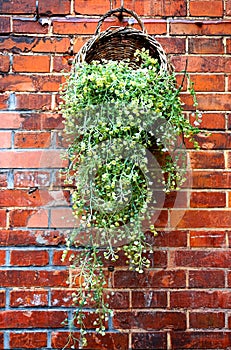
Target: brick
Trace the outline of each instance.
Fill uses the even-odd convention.
[[[225,326],[225,314],[221,312],[205,312],[207,313],[199,312],[191,312],[189,315],[189,324],[190,328],[203,329],[222,328]]]
[[[61,161],[60,155],[60,151],[50,150],[39,151],[35,150],[33,151],[10,151],[0,152],[0,164],[1,168],[59,168],[65,166],[65,162]]]
[[[225,207],[226,205],[226,196],[225,192],[192,192],[190,196],[190,207],[197,208],[208,208]]]
[[[5,307],[5,298],[6,300],[5,295],[5,291],[2,291],[1,289],[0,294],[0,307],[3,308]]]
[[[199,332],[194,332],[188,331],[190,332],[177,332],[171,334],[171,339],[172,349],[176,350],[183,349],[220,349],[227,349],[231,344],[231,333],[229,332],[220,331],[206,332],[207,331]]]
[[[161,37],[156,36],[156,40],[160,43],[167,54],[173,53],[177,54],[182,53],[180,54],[185,53],[186,49],[186,42],[185,38],[171,37]]]
[[[226,44],[226,51],[227,53],[231,53],[231,39],[227,39]]]
[[[48,32],[48,25],[43,25],[43,26],[36,20],[32,20],[29,18],[16,18],[18,19],[13,19],[13,31],[14,33],[37,34],[47,34]]]
[[[58,328],[63,327],[62,322],[66,319],[67,313],[63,311],[17,311],[5,311],[0,314],[0,329],[25,328]]]
[[[231,223],[230,212],[225,210],[200,210],[202,211],[197,210],[189,211],[191,210],[184,212],[182,218],[178,224],[179,229],[180,228],[204,228],[204,224],[206,223],[206,227],[209,228],[229,228]],[[171,224],[174,225],[176,218],[178,219],[179,213],[173,213],[171,219],[172,220]]]
[[[48,265],[49,261],[49,256],[47,251],[40,251],[32,250],[28,251],[14,250],[10,252],[10,264],[13,266],[44,266]]]
[[[44,130],[63,129],[64,125],[63,123],[63,119],[61,115],[56,113],[31,113],[27,112],[29,113],[24,113],[21,115],[22,119],[22,128],[25,130]]]
[[[9,56],[4,55],[0,55],[0,73],[5,73],[9,71],[10,65],[10,61]]]
[[[0,17],[0,31],[2,34],[9,33],[11,32],[10,19],[10,17],[6,16],[4,17]],[[0,2],[0,14],[1,12],[1,0]]]
[[[136,329],[155,330],[159,330],[168,329],[171,324],[171,329],[181,330],[186,328],[186,317],[185,313],[181,312],[172,312],[164,311],[166,312],[154,311],[156,312],[150,311],[145,312],[143,311],[135,311],[131,312],[115,312],[113,319],[115,328],[124,329]]]
[[[195,151],[190,153],[190,163],[192,168],[195,169],[222,169],[225,167],[224,158],[224,153],[220,151]]]
[[[200,134],[196,136],[195,137],[195,138],[199,144],[200,148],[206,150],[206,149],[210,150],[215,149],[230,149],[231,147],[231,142],[228,133],[216,133],[214,132],[213,134],[207,135]],[[186,142],[187,146],[191,144],[190,142]]]
[[[186,247],[187,245],[187,231],[182,231],[172,230],[170,231],[163,231],[159,232],[157,237],[153,238],[153,234],[149,235],[148,233],[147,237],[147,241],[152,245],[155,244],[155,247]]]
[[[186,291],[178,291],[170,292],[170,308],[190,308],[194,309],[201,308],[207,308],[211,309],[218,308],[225,309],[230,308],[231,302],[231,294],[228,290],[223,291],[219,291],[203,290],[205,291],[197,290],[190,290]]]
[[[69,199],[69,193],[65,191],[66,192],[60,191],[54,191],[38,190],[38,188],[32,188],[32,190],[10,189],[0,190],[0,206],[9,208],[10,207],[38,207],[46,205],[47,206],[63,205],[67,203],[65,198]]]
[[[16,109],[19,110],[35,110],[33,109],[41,110],[49,110],[51,107],[51,95],[45,94],[16,94]]]
[[[193,83],[194,83],[194,87],[195,91],[204,92],[208,92],[225,91],[225,79],[224,75],[216,75],[212,74],[206,75],[201,75],[197,74],[199,75],[191,75],[190,78]]]
[[[71,63],[73,59],[73,57],[69,56],[54,56],[53,59],[53,72],[54,72],[58,73],[63,71],[65,72],[69,72],[71,69]],[[78,36],[75,40],[75,43],[78,39]],[[86,39],[83,41],[81,41],[82,43],[86,41]],[[83,44],[79,47],[79,48],[82,47]],[[77,50],[78,51],[80,49],[77,49]],[[81,36],[80,38],[82,38]]]
[[[30,75],[30,76],[22,74],[10,74],[1,78],[0,85],[0,91],[4,92],[5,91],[23,92],[27,91],[32,92],[58,92],[60,88],[60,84],[64,82],[64,77],[60,76],[48,75],[45,76],[41,75]]]
[[[167,348],[167,334],[164,332],[154,332],[142,333],[138,332],[140,333],[133,333],[132,336],[132,349],[163,349],[163,350]]]
[[[43,37],[13,36],[9,37],[5,36],[0,36],[0,51],[18,53],[24,52],[25,53],[29,52],[44,53],[68,53],[70,45],[70,38],[57,37],[53,38],[47,37]]]
[[[5,227],[6,225],[6,210],[2,209],[0,209],[0,227]]]
[[[205,111],[203,110],[212,111],[223,111],[231,109],[230,96],[230,95],[226,93],[222,94],[201,94],[197,93],[197,99],[199,107],[200,110]],[[185,107],[183,108],[191,110],[192,108],[192,100],[191,96],[182,94],[181,96],[183,103],[184,101]]]
[[[13,71],[18,72],[49,72],[50,68],[50,56],[44,56],[46,55],[41,56],[37,56],[35,55],[31,56],[27,55],[15,55],[13,58]]]
[[[1,110],[0,115],[0,128],[3,129],[16,129],[20,128],[21,124],[21,120],[20,115],[19,113],[9,112],[2,112]]]
[[[38,187],[48,187],[50,183],[50,174],[49,172],[41,171],[29,171],[31,172],[25,171],[17,171],[14,175],[14,183],[15,187],[19,188]]]
[[[8,95],[4,94],[0,94],[0,109],[7,109],[8,107]]]
[[[189,53],[192,54],[223,54],[224,52],[224,48],[223,43],[221,38],[205,38],[196,37],[192,38],[189,38]]]
[[[5,13],[14,14],[34,14],[36,10],[36,2],[35,0],[31,0],[29,3],[27,0],[14,0],[13,5],[11,1],[0,0],[0,13],[7,14]]]
[[[0,148],[11,148],[11,132],[9,131],[0,131]]]
[[[173,2],[169,2],[161,1],[155,3],[153,7],[149,0],[135,0],[137,1],[127,0],[126,7],[136,12],[140,15],[153,16],[182,16],[186,15],[186,2],[182,0],[177,0]],[[103,3],[98,3],[94,0],[89,0],[86,8],[85,0],[81,0],[75,3],[75,12],[82,14],[92,14],[96,15],[103,14],[108,11],[108,6],[102,2]],[[117,0],[113,0],[113,8],[120,7],[121,3]]]
[[[147,291],[132,291],[132,307],[135,308],[166,308],[167,306],[167,293],[162,291],[161,292],[149,290]]]
[[[225,278],[224,271],[218,270],[211,270],[207,271],[190,271],[189,274],[189,287],[192,288],[224,288],[225,286]]]
[[[90,333],[86,334],[89,349],[95,349],[93,350],[99,349],[103,350],[112,349],[124,350],[128,348],[128,334],[120,333],[114,333],[106,332],[105,336],[102,336],[98,334],[92,333]],[[67,343],[67,341],[69,334],[68,332],[52,332],[52,346],[55,350],[55,348],[60,348],[64,347]],[[79,333],[75,332],[74,331],[73,335],[76,340],[75,346],[79,346],[78,345],[77,339],[79,338]],[[69,345],[71,346],[74,343],[71,341]]]
[[[202,56],[197,55],[195,56],[188,56],[187,59],[188,62],[187,69],[188,72],[197,73],[230,73],[231,69],[231,59],[230,57],[220,56],[208,56],[210,55]],[[175,67],[176,71],[181,71],[185,69],[186,63],[186,57],[184,56],[174,56],[171,60],[172,63]]]
[[[48,16],[60,14],[61,15],[70,13],[70,1],[68,0],[40,0],[38,10],[40,14]]]
[[[225,35],[229,35],[231,27],[231,21],[229,20],[225,20],[211,21],[213,20],[205,21],[181,20],[173,20],[175,21],[170,21],[170,34],[173,35]]]
[[[58,208],[54,209],[51,209],[51,224],[50,224],[52,228],[58,228],[56,227],[63,228],[72,228],[77,224],[78,220],[73,216],[72,209],[70,208]]]
[[[51,134],[48,132],[19,132],[15,133],[15,148],[48,148],[50,147],[51,139]]]
[[[47,227],[48,225],[48,214],[46,210],[42,209],[38,210],[15,209],[10,211],[10,218],[9,216],[10,223],[10,227],[29,227],[34,228],[39,227],[37,228],[43,227]]]
[[[227,167],[230,168],[231,168],[231,152],[228,152],[227,155],[228,156],[227,163]]]
[[[207,251],[193,250],[191,251],[178,251],[174,252],[175,264],[175,266],[192,267],[205,267],[228,268],[231,254],[229,251]],[[200,219],[203,220],[203,218]],[[220,273],[223,274],[223,272]]]
[[[48,346],[47,345],[47,333],[45,332],[25,332],[21,333],[10,333],[10,344],[11,348],[17,348],[36,349]]]
[[[192,183],[193,188],[206,188],[229,189],[231,185],[231,174],[228,172],[222,171],[222,172],[202,171],[194,171],[193,174],[193,185]]]
[[[231,16],[231,3],[229,2],[227,2],[226,5],[226,14],[227,16]]]
[[[226,121],[225,120],[225,114],[223,113],[203,113],[202,122],[200,125],[201,130],[202,129],[217,130],[224,130],[225,128]],[[190,116],[190,121],[192,124],[195,120],[195,117],[191,115]]]
[[[199,16],[218,17],[222,17],[223,15],[223,1],[221,0],[207,0],[203,1],[199,0],[191,0],[189,6],[190,15],[193,16]]]
[[[56,230],[52,231],[53,230],[39,230],[35,231],[21,230],[0,230],[0,246],[26,246],[30,245],[35,246],[55,246],[64,245],[65,241],[65,237],[63,232],[60,232]]]
[[[6,172],[0,172],[0,188],[8,187],[7,186],[8,178],[7,180],[8,173]]]
[[[0,270],[1,284],[2,287],[32,287],[67,287],[66,281],[68,276],[68,271],[61,271],[51,270],[47,271],[37,270],[27,270],[29,269],[23,270],[11,269],[9,270]]]
[[[226,246],[225,231],[221,232],[222,231],[190,231],[190,246],[193,247],[204,247],[221,248]]]
[[[115,271],[114,280],[114,286],[117,288],[135,288],[139,285],[140,288],[167,288],[172,287],[176,288],[185,287],[185,272],[178,270],[161,270],[157,271],[149,270],[142,273],[144,274],[139,274],[135,272],[127,271]]]
[[[48,306],[48,293],[46,290],[34,289],[32,290],[28,289],[28,290],[24,288],[23,291],[20,289],[10,291],[10,306],[13,307],[37,307]]]

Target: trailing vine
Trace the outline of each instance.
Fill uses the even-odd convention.
[[[198,127],[190,124],[184,116],[182,103],[180,99],[181,88],[177,87],[175,73],[160,71],[159,62],[150,56],[148,51],[144,49],[135,53],[137,64],[136,68],[129,60],[115,61],[94,61],[90,63],[75,64],[63,88],[61,109],[65,122],[65,132],[70,142],[67,152],[68,166],[64,172],[66,184],[70,184],[73,214],[80,222],[68,238],[67,247],[63,254],[64,261],[70,249],[72,253],[69,258],[74,273],[71,284],[76,286],[76,290],[73,294],[73,301],[76,307],[72,323],[80,329],[82,347],[87,345],[85,322],[88,312],[97,315],[93,325],[98,333],[104,336],[107,321],[113,314],[109,302],[110,296],[106,274],[105,261],[117,261],[122,252],[126,256],[129,269],[141,273],[152,264],[146,256],[146,252],[152,253],[152,247],[147,243],[145,233],[148,229],[156,236],[155,222],[153,218],[158,208],[158,194],[180,189],[185,180],[187,162],[181,135],[191,140],[197,149],[198,145],[193,136],[201,132]],[[189,88],[194,106],[197,110],[197,103],[192,83]],[[196,112],[197,119],[196,124],[200,124],[201,115]]]

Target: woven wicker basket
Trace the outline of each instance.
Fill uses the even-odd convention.
[[[138,63],[135,61],[134,54],[136,50],[144,48],[148,50],[150,55],[154,58],[158,59],[160,66],[160,71],[167,71],[171,70],[170,66],[168,63],[166,55],[162,47],[155,38],[147,34],[146,30],[143,23],[137,14],[134,12],[122,7],[120,8],[114,9],[106,13],[99,21],[94,36],[88,41],[85,44],[78,53],[75,58],[75,63],[80,64],[85,61],[89,63],[94,60],[100,60],[104,59],[109,60],[116,60],[118,61],[129,58],[133,66],[137,66]],[[141,30],[129,27],[111,27],[101,33],[100,29],[105,19],[118,12],[122,14],[122,12],[129,14],[136,19],[141,28]]]

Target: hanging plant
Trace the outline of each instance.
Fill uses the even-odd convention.
[[[150,231],[157,236],[155,222],[160,206],[160,197],[164,200],[164,194],[180,189],[185,180],[187,161],[182,139],[187,138],[198,148],[194,136],[200,132],[199,128],[190,124],[183,114],[183,105],[180,99],[181,87],[177,87],[175,73],[163,68],[161,60],[150,55],[150,51],[144,48],[133,51],[133,56],[117,60],[104,59],[79,62],[76,60],[67,81],[63,87],[61,109],[65,123],[65,132],[69,139],[69,146],[67,152],[68,166],[64,171],[66,185],[70,185],[73,214],[79,222],[67,239],[67,247],[63,254],[63,260],[69,256],[71,273],[69,283],[77,289],[73,294],[73,301],[76,306],[73,319],[73,326],[80,330],[82,347],[87,345],[85,324],[89,312],[95,315],[94,326],[98,333],[105,335],[107,321],[112,317],[113,313],[110,307],[110,288],[107,277],[107,266],[112,265],[124,254],[129,269],[141,273],[152,264],[147,255],[152,254],[153,248],[146,240],[145,232]],[[193,106],[198,109],[193,85],[190,84],[189,90],[193,98]],[[201,122],[201,115],[196,111],[197,125]]]

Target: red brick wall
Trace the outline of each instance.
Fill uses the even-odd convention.
[[[186,192],[186,201],[174,206],[174,196],[170,196],[159,220],[161,233],[155,242],[153,267],[142,275],[128,271],[122,260],[111,274],[111,282],[115,292],[111,305],[116,311],[105,338],[89,333],[89,348],[96,349],[224,349],[231,347],[231,291],[231,252],[229,248],[231,244],[231,138],[230,134],[231,124],[231,0],[124,0],[125,6],[138,12],[143,18],[149,33],[155,35],[169,55],[178,72],[184,69],[188,59],[188,70],[198,93],[199,107],[204,113],[202,128],[212,131],[212,135],[200,137],[201,151],[189,150],[192,169],[192,189]],[[62,146],[60,135],[62,117],[56,111],[59,85],[63,80],[62,69],[69,69],[68,60],[94,32],[99,16],[109,10],[109,0],[37,0],[38,12],[46,24],[42,26],[34,17],[36,13],[36,0],[0,1],[0,185],[0,336],[0,348],[62,348],[66,343],[68,331],[61,323],[69,313],[71,291],[65,291],[68,271],[60,261],[66,229],[72,225],[67,192],[62,190],[58,178],[58,172],[62,164],[59,156]],[[112,0],[113,8],[120,5],[120,0]],[[187,107],[188,95],[182,95]],[[116,21],[109,21],[104,27],[110,25]]]

